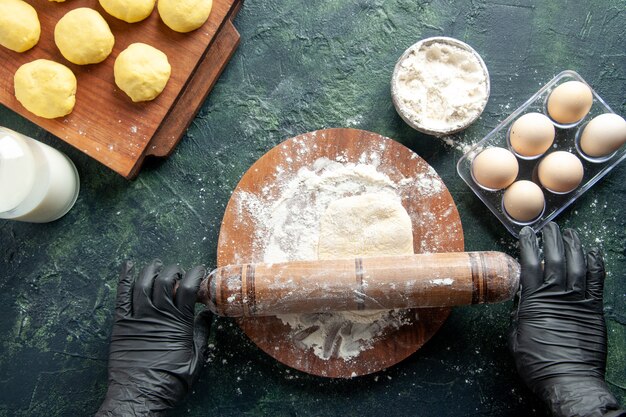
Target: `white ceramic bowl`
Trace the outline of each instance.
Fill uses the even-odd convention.
[[[392,77],[391,84],[391,93],[393,102],[397,112],[406,123],[413,128],[423,133],[436,136],[446,136],[460,131],[466,128],[474,122],[482,113],[487,103],[490,93],[490,82],[488,70],[481,56],[471,47],[465,43],[456,39],[448,37],[432,37],[421,40],[410,47],[405,51],[396,63]],[[408,55],[419,50],[423,47],[438,43],[441,43],[454,46],[469,52],[477,59],[482,69],[486,85],[486,97],[479,111],[472,118],[465,121],[460,125],[457,124],[443,129],[419,123],[412,119],[401,104],[398,91],[398,82],[401,63],[406,59]]]

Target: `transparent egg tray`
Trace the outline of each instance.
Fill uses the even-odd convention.
[[[603,158],[590,158],[581,151],[578,143],[580,134],[588,122],[598,115],[606,113],[614,113],[611,109],[592,88],[593,104],[588,114],[580,122],[565,125],[552,121],[556,131],[555,139],[551,148],[540,157],[532,160],[522,159],[516,155],[519,165],[519,173],[515,181],[526,180],[532,181],[541,187],[545,198],[545,206],[543,212],[535,219],[529,222],[520,222],[510,217],[501,204],[505,189],[494,191],[486,190],[476,183],[472,176],[472,161],[483,150],[492,147],[499,147],[513,151],[508,142],[508,133],[512,124],[522,115],[532,112],[542,113],[549,117],[546,107],[547,99],[554,88],[567,81],[579,81],[586,83],[580,75],[573,71],[568,70],[560,73],[511,114],[465,154],[457,163],[457,170],[459,175],[514,237],[519,237],[519,233],[524,226],[531,226],[536,233],[556,217],[579,197],[626,158],[626,146],[623,146],[614,153]],[[571,192],[564,194],[553,193],[541,186],[536,171],[538,163],[547,155],[555,151],[565,151],[575,154],[581,161],[584,168],[584,176],[579,186]]]

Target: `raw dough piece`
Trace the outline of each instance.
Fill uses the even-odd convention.
[[[184,33],[192,31],[202,26],[209,17],[212,7],[212,0],[159,0],[157,6],[161,18],[166,25],[175,31]]]
[[[50,119],[67,115],[73,110],[77,85],[76,79],[72,71],[64,65],[44,59],[39,59],[23,65],[16,72],[14,78],[15,97],[28,110],[38,116]]]
[[[134,43],[118,55],[114,65],[114,72],[115,82],[119,88],[123,91],[135,102],[152,100],[158,96],[164,89],[169,79],[171,72],[171,67],[165,54],[159,50],[149,45],[141,43]]]
[[[399,200],[391,199],[388,194],[364,194],[337,200],[331,203],[323,214],[320,224],[320,237],[318,249],[318,259],[330,259],[347,258],[357,256],[381,256],[390,255],[413,254],[413,239],[411,219]]]
[[[40,24],[36,10],[29,4],[21,0],[0,0],[0,45],[16,52],[23,52],[29,50],[38,43],[41,31]]]
[[[112,51],[115,41],[114,37],[107,23],[101,15],[95,10],[88,8],[77,8],[64,15],[55,26],[54,35],[55,42],[61,53],[67,60],[75,64],[82,65],[99,63],[105,60]]]
[[[156,0],[99,0],[99,2],[106,12],[119,19],[131,23],[138,22],[148,17],[153,11]]]

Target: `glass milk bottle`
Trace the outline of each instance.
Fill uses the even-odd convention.
[[[0,219],[7,219],[38,223],[50,222],[58,219],[67,213],[73,206],[77,198],[79,190],[79,178],[77,170],[71,160],[60,152],[42,143],[6,128],[0,127]]]

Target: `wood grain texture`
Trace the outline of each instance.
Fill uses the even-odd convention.
[[[216,36],[208,51],[199,64],[199,69],[193,73],[174,106],[166,116],[163,122],[155,134],[146,151],[146,156],[168,157],[182,137],[184,132],[206,98],[223,70],[234,53],[239,42],[239,35],[231,21],[227,20]],[[184,122],[184,128],[180,128]]]
[[[215,0],[209,18],[201,28],[185,35],[169,29],[160,19],[156,8],[146,20],[131,25],[107,14],[96,0],[73,0],[69,2],[57,3],[44,0],[27,1],[37,10],[42,29],[40,41],[33,49],[21,54],[0,47],[0,102],[128,179],[136,175],[150,144],[153,146],[152,155],[167,156],[180,139],[208,93],[238,44],[239,37],[230,20],[239,8],[241,0]],[[75,108],[71,114],[63,118],[47,119],[36,116],[25,109],[14,97],[13,74],[22,64],[41,58],[53,60],[69,67],[77,77],[78,84]],[[89,7],[98,11],[108,23],[115,37],[115,46],[110,56],[103,63],[83,66],[72,64],[62,56],[54,43],[54,26],[66,12],[79,7]],[[115,57],[129,45],[136,42],[147,43],[161,50],[167,55],[172,68],[172,75],[163,92],[153,102],[133,103],[114,83],[113,68]],[[188,100],[189,90],[198,99]],[[219,36],[223,27],[227,28],[224,36]],[[219,45],[214,49],[215,42],[219,37]],[[156,133],[162,128],[163,135]]]
[[[277,180],[278,171],[295,175],[300,168],[312,166],[317,159],[323,157],[358,163],[361,156],[375,154],[381,159],[378,169],[395,182],[408,178],[417,178],[422,174],[433,175],[433,171],[423,159],[399,143],[371,132],[343,128],[323,130],[304,134],[283,142],[264,155],[244,174],[227,206],[218,241],[218,267],[245,262],[258,263],[262,261],[265,247],[255,242],[255,221],[247,210],[241,210],[236,196],[238,192],[250,193],[269,202],[277,197],[278,187],[267,187]],[[263,317],[239,320],[239,324],[247,335],[264,351],[284,364],[305,372],[326,377],[345,378],[372,373],[394,365],[412,354],[430,339],[449,315],[450,308],[406,309],[405,326],[387,331],[374,341],[372,347],[348,361],[338,357],[332,357],[326,360],[315,355],[311,349],[303,350],[292,339],[290,327],[275,317]],[[445,188],[437,194],[425,196],[416,183],[415,187],[404,187],[401,192],[402,203],[413,222],[414,251],[418,253],[427,248],[431,252],[458,252],[464,249],[463,233],[460,218],[452,197]],[[262,193],[263,187],[273,189],[270,193]],[[429,222],[420,218],[428,213]]]

